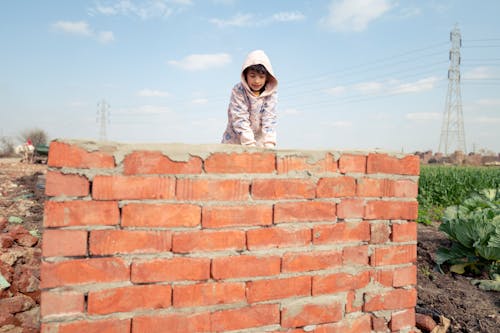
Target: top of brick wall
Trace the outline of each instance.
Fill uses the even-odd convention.
[[[125,144],[110,142],[101,142],[70,140],[53,140],[50,145],[48,164],[51,167],[59,167],[85,169],[113,169],[123,166],[123,174],[187,174],[210,173],[286,173],[295,172],[326,173],[330,172],[343,173],[351,173],[419,175],[419,156],[379,151],[305,150],[274,150],[233,145],[211,144],[198,145],[192,144]]]

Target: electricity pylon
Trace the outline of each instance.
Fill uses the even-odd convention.
[[[457,24],[450,34],[451,48],[449,53],[450,63],[448,74],[448,88],[442,125],[439,147],[438,152],[442,152],[446,155],[455,151],[460,151],[466,153],[465,135],[463,118],[461,94],[460,83],[460,49],[462,44],[461,34]]]
[[[97,117],[97,121],[100,125],[99,138],[100,141],[107,141],[107,138],[106,123],[109,122],[109,104],[104,100],[103,100],[97,104],[98,106]]]

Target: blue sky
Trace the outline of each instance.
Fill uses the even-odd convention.
[[[149,142],[218,143],[226,124],[226,112],[231,88],[239,79],[241,65],[247,53],[255,49],[262,49],[269,55],[279,82],[278,148],[321,149],[380,149],[409,152],[438,149],[442,119],[448,86],[447,73],[449,65],[450,32],[457,23],[462,34],[461,63],[461,91],[467,151],[484,149],[500,152],[500,1],[376,0],[253,1],[235,0],[111,0],[83,1],[49,0],[45,1],[7,0],[0,3],[0,136],[16,137],[23,130],[36,127],[46,130],[51,138],[99,139],[100,129],[97,113],[102,100],[110,106],[106,132],[108,140],[123,142]]]

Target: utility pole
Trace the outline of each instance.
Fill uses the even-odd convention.
[[[465,134],[462,107],[460,83],[460,50],[462,43],[460,30],[457,23],[450,34],[451,48],[449,54],[450,64],[448,72],[448,88],[442,125],[438,152],[441,152],[447,155],[456,151],[460,151],[466,154]]]
[[[100,125],[99,136],[99,141],[107,141],[107,136],[106,123],[109,122],[109,104],[103,99],[102,101],[97,104],[98,108],[97,113],[97,121]]]

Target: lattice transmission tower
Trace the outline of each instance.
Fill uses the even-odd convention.
[[[110,117],[109,107],[110,107],[105,100],[103,100],[97,104],[98,108],[97,113],[97,121],[100,125],[99,136],[99,141],[107,141],[107,133],[106,124],[109,123],[109,115]]]
[[[439,147],[438,151],[447,155],[456,151],[460,151],[466,154],[466,149],[464,125],[462,107],[461,91],[460,86],[460,50],[462,43],[461,34],[457,24],[450,34],[451,47],[449,55],[450,63],[448,74],[448,87],[441,131]]]

